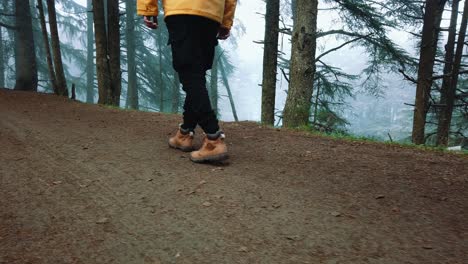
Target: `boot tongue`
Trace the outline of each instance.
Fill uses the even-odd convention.
[[[215,132],[217,133],[210,134],[206,134],[207,138],[210,140],[216,140],[221,137],[221,138],[225,138],[224,132],[220,130],[220,131]]]

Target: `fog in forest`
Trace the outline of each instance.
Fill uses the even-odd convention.
[[[343,119],[340,130],[353,135],[371,137],[380,140],[390,140],[409,141],[411,137],[413,110],[416,86],[394,70],[385,70],[377,73],[371,81],[367,80],[363,70],[368,67],[369,55],[365,48],[357,44],[350,44],[321,58],[323,62],[338,68],[344,73],[357,76],[353,79],[346,80],[351,86],[350,92],[331,107]],[[228,77],[237,114],[239,120],[260,121],[261,117],[263,45],[259,42],[263,41],[265,28],[265,2],[261,0],[251,0],[247,1],[239,1],[231,39],[226,41],[219,41],[228,61],[234,66]],[[330,6],[320,1],[318,16],[318,32],[343,28],[343,23],[336,11],[327,10]],[[414,35],[400,30],[389,29],[389,38],[407,53],[416,58],[418,57],[418,41]],[[274,125],[281,125],[283,121],[279,117],[284,108],[287,95],[288,85],[287,76],[278,67],[275,112],[277,116]],[[219,85],[218,115],[222,121],[234,121],[231,105],[224,85]],[[334,35],[317,39],[317,56],[343,43],[343,39]],[[281,1],[280,27],[292,27],[291,11],[289,1]],[[68,67],[68,72],[77,79],[84,78],[83,65],[77,65],[70,57],[64,56],[64,62]],[[291,50],[291,37],[286,34],[280,34],[279,49],[282,58],[289,58]],[[86,50],[85,41],[71,40],[68,34],[60,32],[61,40],[69,43],[76,48]],[[446,10],[442,26],[447,26],[450,15]],[[59,1],[57,5],[58,11],[66,15],[68,11],[64,11]],[[87,0],[73,0],[85,8]],[[78,93],[77,100],[86,101],[86,95]],[[447,34],[443,31],[440,38],[443,44],[447,38]],[[120,106],[125,106],[126,97],[122,94]],[[143,23],[142,18],[138,17],[136,23]],[[412,31],[419,31],[421,26],[416,26]],[[125,82],[127,77],[124,72],[122,76]],[[373,83],[373,87],[369,87],[369,82]],[[123,3],[120,10],[125,10]],[[159,22],[164,21],[160,15]],[[314,93],[318,89],[314,86]],[[165,27],[157,30],[166,30]],[[155,109],[146,108],[151,111]]]
[[[232,45],[229,41],[219,43],[226,48],[235,67],[234,75],[229,79],[232,86],[232,91],[240,120],[260,121],[261,107],[261,92],[263,47],[253,42],[263,40],[264,30],[264,23],[265,3],[260,0],[250,0],[248,1],[240,1],[236,13],[236,22],[241,22],[246,32],[242,32],[235,23],[234,35],[236,38],[237,46]],[[411,126],[412,108],[403,103],[413,103],[415,88],[404,81],[402,75],[392,74],[384,74],[382,82],[382,90],[377,96],[368,94],[359,87],[360,81],[355,82],[355,98],[349,98],[343,112],[349,123],[347,129],[353,134],[374,137],[387,140],[389,132],[394,139],[402,139],[410,136]],[[341,68],[348,73],[359,74],[365,66],[367,57],[364,50],[358,47],[350,48],[345,47],[341,50],[331,54],[324,59]],[[279,70],[278,77],[276,109],[281,111],[284,106],[288,84]],[[227,96],[225,91],[221,89],[219,102],[220,112],[220,118],[224,121],[234,121]],[[323,12],[318,19],[319,29],[328,30],[333,28],[333,23],[336,17],[329,16],[330,12]],[[410,35],[405,33],[394,32],[395,40],[399,44],[409,48],[413,45]],[[327,47],[337,46],[339,42],[334,37],[330,37],[318,45],[323,50]],[[290,36],[283,36],[280,40],[282,50],[288,54],[290,49]],[[86,6],[86,0],[75,0],[79,4]]]

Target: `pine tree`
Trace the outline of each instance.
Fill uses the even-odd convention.
[[[313,85],[321,84],[320,93],[313,92],[314,102],[319,104],[308,111],[318,115],[314,117],[314,126],[320,128],[332,123],[324,124],[318,116],[334,116],[333,129],[347,123],[340,115],[346,107],[345,99],[352,94],[354,87],[353,83],[359,78],[364,79],[360,86],[369,94],[380,95],[384,89],[380,82],[382,74],[389,71],[394,71],[414,64],[414,60],[405,51],[399,47],[388,37],[387,28],[396,28],[396,24],[384,15],[378,2],[374,2],[359,0],[333,0],[328,2],[331,7],[324,8],[319,12],[332,12],[338,14],[341,23],[337,23],[341,27],[325,31],[317,31],[315,35],[317,41],[324,37],[334,36],[343,43],[338,46],[330,48],[317,55],[314,61],[316,69]],[[351,45],[364,47],[368,56],[368,67],[364,69],[360,75],[348,74],[323,59],[330,54]],[[287,71],[291,74],[291,63],[288,59],[280,58],[280,66],[287,81],[289,81]],[[289,29],[285,28],[281,30],[282,34],[291,34]],[[297,10],[292,12],[293,17],[298,17]],[[298,1],[296,7],[302,8]],[[296,4],[292,0],[291,5]],[[286,114],[286,107],[283,116]]]
[[[10,61],[14,64],[16,48],[15,39],[15,24],[14,5],[13,1],[0,1],[0,10],[2,14],[0,17],[0,26],[2,33],[2,43],[0,44],[3,48],[2,50],[3,56],[1,59],[3,63],[0,68],[3,68],[4,87],[13,87],[16,78],[15,73],[15,68],[13,64],[12,67],[9,65]]]
[[[127,98],[127,108],[138,109],[139,104],[138,95],[137,77],[136,72],[136,55],[135,32],[135,20],[136,8],[135,10],[136,2],[133,0],[126,0],[126,36],[127,58],[128,75]]]
[[[178,74],[174,70],[173,74],[174,78],[173,79],[172,101],[172,113],[177,113],[179,112],[180,98],[180,82]]]
[[[235,121],[237,122],[239,121],[233,97],[231,91],[228,79],[229,69],[232,70],[232,66],[229,67],[227,66],[228,62],[226,57],[222,56],[219,62],[219,67],[223,81],[223,83],[225,87],[228,94],[228,98],[230,102],[232,113]],[[226,52],[222,52],[223,55]]]
[[[449,39],[450,43],[446,46],[447,50],[446,63],[453,62],[453,63],[449,69],[444,70],[444,81],[441,93],[441,102],[442,108],[439,114],[439,120],[437,132],[437,145],[442,146],[447,146],[448,144],[449,135],[452,119],[455,99],[458,83],[463,51],[465,45],[465,41],[468,19],[468,1],[465,1],[464,11],[463,12],[460,30],[458,35],[457,46],[454,59],[453,56],[453,51],[457,16],[453,14],[453,23],[451,26]],[[453,7],[453,13],[458,13],[458,8]],[[454,0],[454,6],[456,1]]]
[[[6,87],[5,86],[5,54],[3,45],[4,45],[3,31],[1,25],[0,28],[0,88]]]
[[[297,0],[297,7],[295,13],[294,29],[292,35],[292,52],[291,59],[290,80],[288,94],[283,115],[283,124],[287,127],[296,127],[308,124],[313,90],[314,77],[316,68],[315,62],[317,23],[318,1],[314,0]]]
[[[15,16],[16,22],[15,27],[15,61],[16,77],[15,90],[37,91],[38,81],[38,75],[35,52],[35,45],[32,28],[32,20],[30,10],[30,2],[25,0],[26,1],[14,1],[15,5]]]
[[[425,9],[423,30],[421,39],[419,65],[415,105],[413,123],[412,142],[415,144],[425,144],[425,131],[426,119],[429,108],[429,98],[433,81],[433,70],[436,53],[442,15],[447,0],[427,0]]]
[[[277,0],[266,1],[265,30],[264,44],[263,67],[262,96],[262,112],[261,117],[262,123],[273,125],[275,118],[275,105],[276,89],[277,75],[278,53],[279,25],[280,1]]]
[[[51,38],[53,58],[54,63],[55,75],[56,94],[66,96],[68,96],[68,92],[65,77],[62,60],[62,56],[61,52],[60,43],[57,26],[56,12],[55,7],[55,0],[47,0],[48,11],[49,17],[49,22],[51,34]]]
[[[94,42],[93,21],[92,4],[92,0],[87,0],[87,10],[86,15],[87,27],[86,32],[87,30],[86,55],[87,53],[86,62],[86,103],[94,103],[94,73],[95,75],[94,66]]]
[[[118,106],[120,102],[121,83],[120,60],[120,37],[119,14],[119,9],[118,0],[109,0],[107,3],[108,22],[106,19],[103,0],[93,0],[93,15],[95,31],[96,53],[97,76],[98,78],[99,98],[98,102],[101,104],[106,104]]]
[[[210,72],[210,87],[209,92],[210,100],[212,107],[213,110],[218,117],[218,99],[219,95],[218,90],[218,83],[219,75],[218,77],[219,67],[219,61],[221,57],[220,49],[217,45],[215,49],[215,54],[211,71]]]
[[[120,40],[120,19],[119,4],[119,0],[107,0],[108,10],[108,31],[107,29],[108,37],[108,50],[110,70],[111,84],[112,89],[110,95],[110,101],[112,105],[119,106],[120,102],[121,88],[121,83]]]
[[[163,63],[163,51],[162,38],[162,34],[160,30],[158,30],[155,35],[156,39],[155,39],[159,53],[158,60],[158,71],[157,69],[158,74],[158,78],[159,96],[160,102],[159,100],[160,112],[164,112],[164,101],[166,85],[163,79],[164,70]]]
[[[45,18],[43,4],[42,0],[38,0],[37,3],[38,3],[38,7],[40,19],[42,33],[43,37],[43,41],[46,53],[46,57],[49,73],[49,77],[51,81],[53,87],[53,91],[57,94],[59,94],[58,88],[56,80],[55,72],[53,64],[49,41],[48,33]]]

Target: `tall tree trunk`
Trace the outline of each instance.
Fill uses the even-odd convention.
[[[135,14],[136,12],[135,7],[136,5],[135,0],[126,0],[126,34],[127,52],[128,74],[127,102],[127,107],[134,109],[138,109],[139,105],[138,90],[137,84],[136,67],[136,56],[135,33]]]
[[[237,122],[239,121],[236,110],[233,97],[231,91],[230,86],[228,81],[226,72],[225,71],[225,67],[221,60],[219,63],[219,68],[221,72],[222,77],[224,86],[225,86],[227,91],[233,115],[235,121]]]
[[[98,103],[118,106],[120,101],[120,48],[118,0],[108,0],[108,12],[109,22],[105,20],[104,0],[93,0],[93,15],[95,32],[96,54],[96,59],[98,86],[99,96]],[[110,29],[105,29],[107,24]]]
[[[416,93],[415,105],[413,123],[412,140],[414,144],[425,144],[425,127],[427,114],[429,106],[429,101],[430,93],[433,81],[432,80],[433,70],[437,47],[438,38],[440,30],[440,26],[444,5],[445,7],[446,0],[427,0],[424,17],[424,22],[421,43],[418,76],[418,81]]]
[[[54,65],[55,73],[55,81],[57,88],[55,91],[58,95],[68,96],[68,92],[64,72],[61,54],[60,43],[58,33],[56,15],[55,4],[55,0],[47,0],[47,5],[49,17],[49,23],[51,34],[51,40],[53,56]]]
[[[297,0],[297,4],[295,21],[292,39],[292,50],[290,72],[290,78],[289,89],[283,116],[283,124],[287,127],[296,127],[309,124],[309,119],[313,89],[313,84],[316,68],[315,61],[318,2],[317,0]]]
[[[174,79],[172,95],[172,111],[173,113],[177,113],[179,112],[180,96],[180,81],[178,73],[174,71]]]
[[[103,104],[111,104],[111,83],[109,61],[108,56],[107,39],[106,24],[104,12],[104,0],[93,0],[93,8],[94,30],[95,34],[96,56],[97,77],[98,83],[98,88],[99,96],[98,103]]]
[[[93,13],[91,12],[92,8],[92,0],[87,0],[87,55],[86,78],[87,78],[86,101],[88,103],[94,103],[94,53],[93,18]]]
[[[275,106],[277,71],[278,48],[279,30],[280,0],[266,1],[265,29],[264,44],[263,67],[262,96],[262,107],[261,120],[263,124],[274,125],[275,115],[274,116]]]
[[[446,111],[447,95],[453,76],[453,66],[456,32],[457,34],[457,23],[459,7],[459,0],[453,0],[451,18],[450,22],[448,39],[445,48],[446,53],[445,54],[444,77],[440,92],[441,96],[438,109],[438,117],[439,119],[437,133],[437,140],[436,144],[439,146],[444,145],[444,131],[445,129],[443,125],[446,117]]]
[[[1,26],[0,28],[0,88],[6,87],[5,86],[5,57],[3,43],[3,31]]]
[[[162,31],[158,30],[155,35],[159,53],[158,57],[159,61],[158,75],[159,95],[160,103],[159,101],[160,108],[160,112],[164,112],[164,94],[165,88],[163,78],[162,54],[163,54],[162,47],[161,38],[162,40],[161,32]]]
[[[313,124],[315,125],[317,122],[318,109],[320,93],[320,78],[317,83],[317,88],[315,102],[314,107],[314,111]]]
[[[43,4],[42,0],[37,1],[38,5],[39,15],[40,19],[41,29],[42,32],[44,45],[46,53],[46,57],[49,73],[49,77],[51,81],[52,87],[55,94],[59,94],[58,87],[57,85],[55,72],[52,59],[49,42],[48,34],[47,29],[44,12]]]
[[[296,12],[297,0],[291,0],[291,9],[293,26],[294,26],[294,22],[296,17]]]
[[[455,58],[451,72],[448,73],[451,78],[449,80],[450,82],[448,87],[443,91],[444,93],[441,98],[441,104],[445,104],[445,105],[440,112],[439,116],[439,120],[437,134],[437,145],[443,146],[447,146],[448,142],[450,129],[454,106],[456,91],[458,85],[459,75],[464,46],[465,46],[465,40],[467,28],[468,18],[468,1],[465,1],[464,10],[463,12],[461,25],[459,35],[458,33],[457,47],[455,55]],[[455,27],[454,32],[456,29],[456,19],[455,22]],[[452,53],[453,51],[453,45],[452,47]],[[442,98],[444,100],[442,103]],[[455,35],[455,32],[452,33]],[[445,83],[445,77],[444,80]]]
[[[30,10],[30,3],[26,0],[22,1],[18,0],[14,1],[15,5],[15,17],[16,21],[15,38],[15,61],[16,77],[15,90],[37,91],[38,81],[38,75],[35,52],[35,46],[32,28],[32,20]]]
[[[211,71],[210,86],[210,100],[212,107],[213,110],[218,117],[218,66],[220,58],[220,54],[218,45],[215,48],[215,54],[213,63]]]
[[[111,88],[111,104],[115,106],[119,106],[120,104],[121,87],[120,48],[120,23],[119,0],[107,0],[108,10],[108,52],[110,60],[110,64]]]

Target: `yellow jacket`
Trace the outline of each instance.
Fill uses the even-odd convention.
[[[232,26],[237,0],[163,0],[164,15],[167,16],[183,14],[196,15],[202,16],[219,22],[221,26],[230,29]],[[137,0],[137,14],[144,16],[158,16],[158,0]]]

